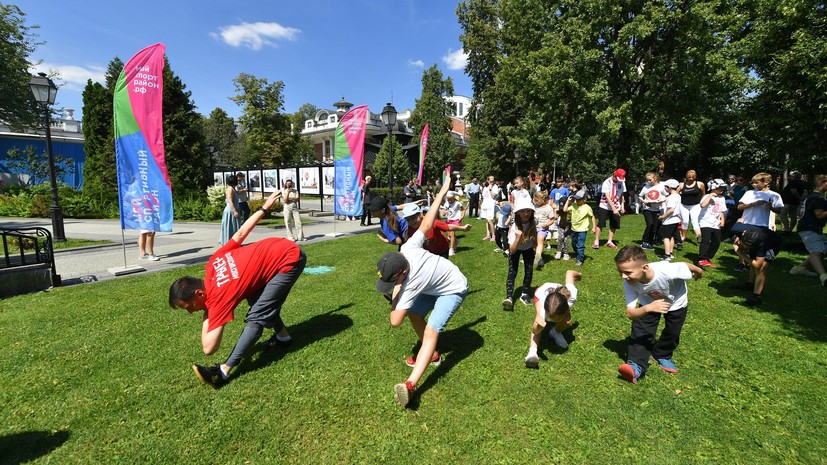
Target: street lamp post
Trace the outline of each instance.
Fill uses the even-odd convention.
[[[389,101],[383,109],[381,116],[383,123],[387,128],[389,140],[388,146],[389,164],[389,195],[392,200],[393,192],[393,134],[392,130],[397,122],[397,112],[394,106]]]
[[[58,192],[56,178],[56,172],[52,147],[51,133],[50,128],[51,122],[49,106],[55,103],[57,91],[57,87],[52,80],[47,77],[45,73],[38,73],[38,76],[33,76],[29,84],[33,93],[35,100],[44,107],[45,123],[46,144],[53,204],[50,208],[50,213],[52,225],[53,240],[60,242],[66,241],[64,229],[63,214],[59,202]]]

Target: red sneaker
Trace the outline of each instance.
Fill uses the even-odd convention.
[[[716,267],[713,263],[708,260],[700,260],[698,263],[699,266],[703,267],[707,267],[716,268]]]
[[[435,351],[431,359],[429,364],[432,366],[439,366],[441,363],[441,357],[439,352]],[[416,357],[414,356],[406,358],[405,363],[410,367],[414,367],[416,362]]]
[[[413,393],[415,389],[415,385],[410,381],[407,381],[403,383],[399,383],[394,386],[394,396],[396,403],[402,407],[407,406]]]
[[[607,247],[612,249],[616,249],[617,247],[617,245],[612,242],[608,242],[604,245]]]

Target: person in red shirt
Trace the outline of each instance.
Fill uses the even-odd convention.
[[[433,226],[426,235],[423,248],[431,253],[449,259],[450,242],[443,234],[443,232],[462,230],[463,231],[468,231],[472,228],[470,223],[463,226],[452,224],[447,224],[439,220],[435,220]],[[402,215],[407,222],[408,227],[405,233],[405,239],[410,238],[419,228],[423,215],[423,210],[417,203],[409,203],[404,205]]]
[[[269,238],[241,247],[245,239],[281,195],[279,190],[269,196],[262,207],[252,214],[231,239],[211,256],[206,265],[205,278],[183,277],[176,280],[171,286],[169,292],[169,303],[172,308],[183,308],[191,314],[203,310],[202,343],[204,354],[211,355],[216,353],[220,345],[225,325],[234,319],[234,310],[241,301],[246,299],[250,306],[245,319],[246,326],[228,359],[222,364],[209,367],[198,365],[192,366],[198,378],[216,389],[227,383],[230,371],[241,362],[244,353],[258,341],[265,328],[272,328],[276,334],[261,346],[288,345],[292,340],[280,316],[282,307],[291,289],[301,274],[306,264],[306,255],[294,242],[284,238]]]

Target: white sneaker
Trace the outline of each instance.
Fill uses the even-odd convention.
[[[151,254],[149,254],[147,258],[152,261],[158,261],[161,259],[153,253]]]
[[[448,255],[450,256],[454,256],[455,254],[455,250],[453,249],[449,249]]]
[[[802,276],[815,277],[819,275],[812,271],[811,271],[804,267],[800,266],[794,266],[788,271],[792,275],[798,275]]]
[[[494,249],[494,252],[501,253],[504,251],[498,247]]]
[[[545,250],[552,250],[552,248],[550,244],[546,246]]]
[[[561,333],[557,332],[553,326],[549,331],[549,335],[560,348],[564,349],[568,348],[568,344]]]
[[[554,256],[555,261],[556,260],[560,260],[562,256],[561,252],[558,251]]]
[[[526,368],[537,368],[539,364],[539,358],[535,353],[534,355],[530,355],[526,356],[525,360],[525,364]]]
[[[567,261],[565,260],[570,260],[570,255],[568,254],[563,254],[562,260]]]

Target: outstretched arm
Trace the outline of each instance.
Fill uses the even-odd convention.
[[[262,207],[254,212],[250,216],[234,235],[233,238],[238,244],[242,244],[251,231],[254,229],[257,224],[265,215],[265,211],[270,209],[276,201],[282,194],[281,191],[275,191],[266,199]]]
[[[427,235],[428,231],[430,231],[438,214],[439,208],[431,208],[425,215],[419,226],[418,230]],[[450,183],[447,182],[442,185],[440,190],[436,195],[433,202],[436,205],[441,205],[445,196],[450,189]]]

